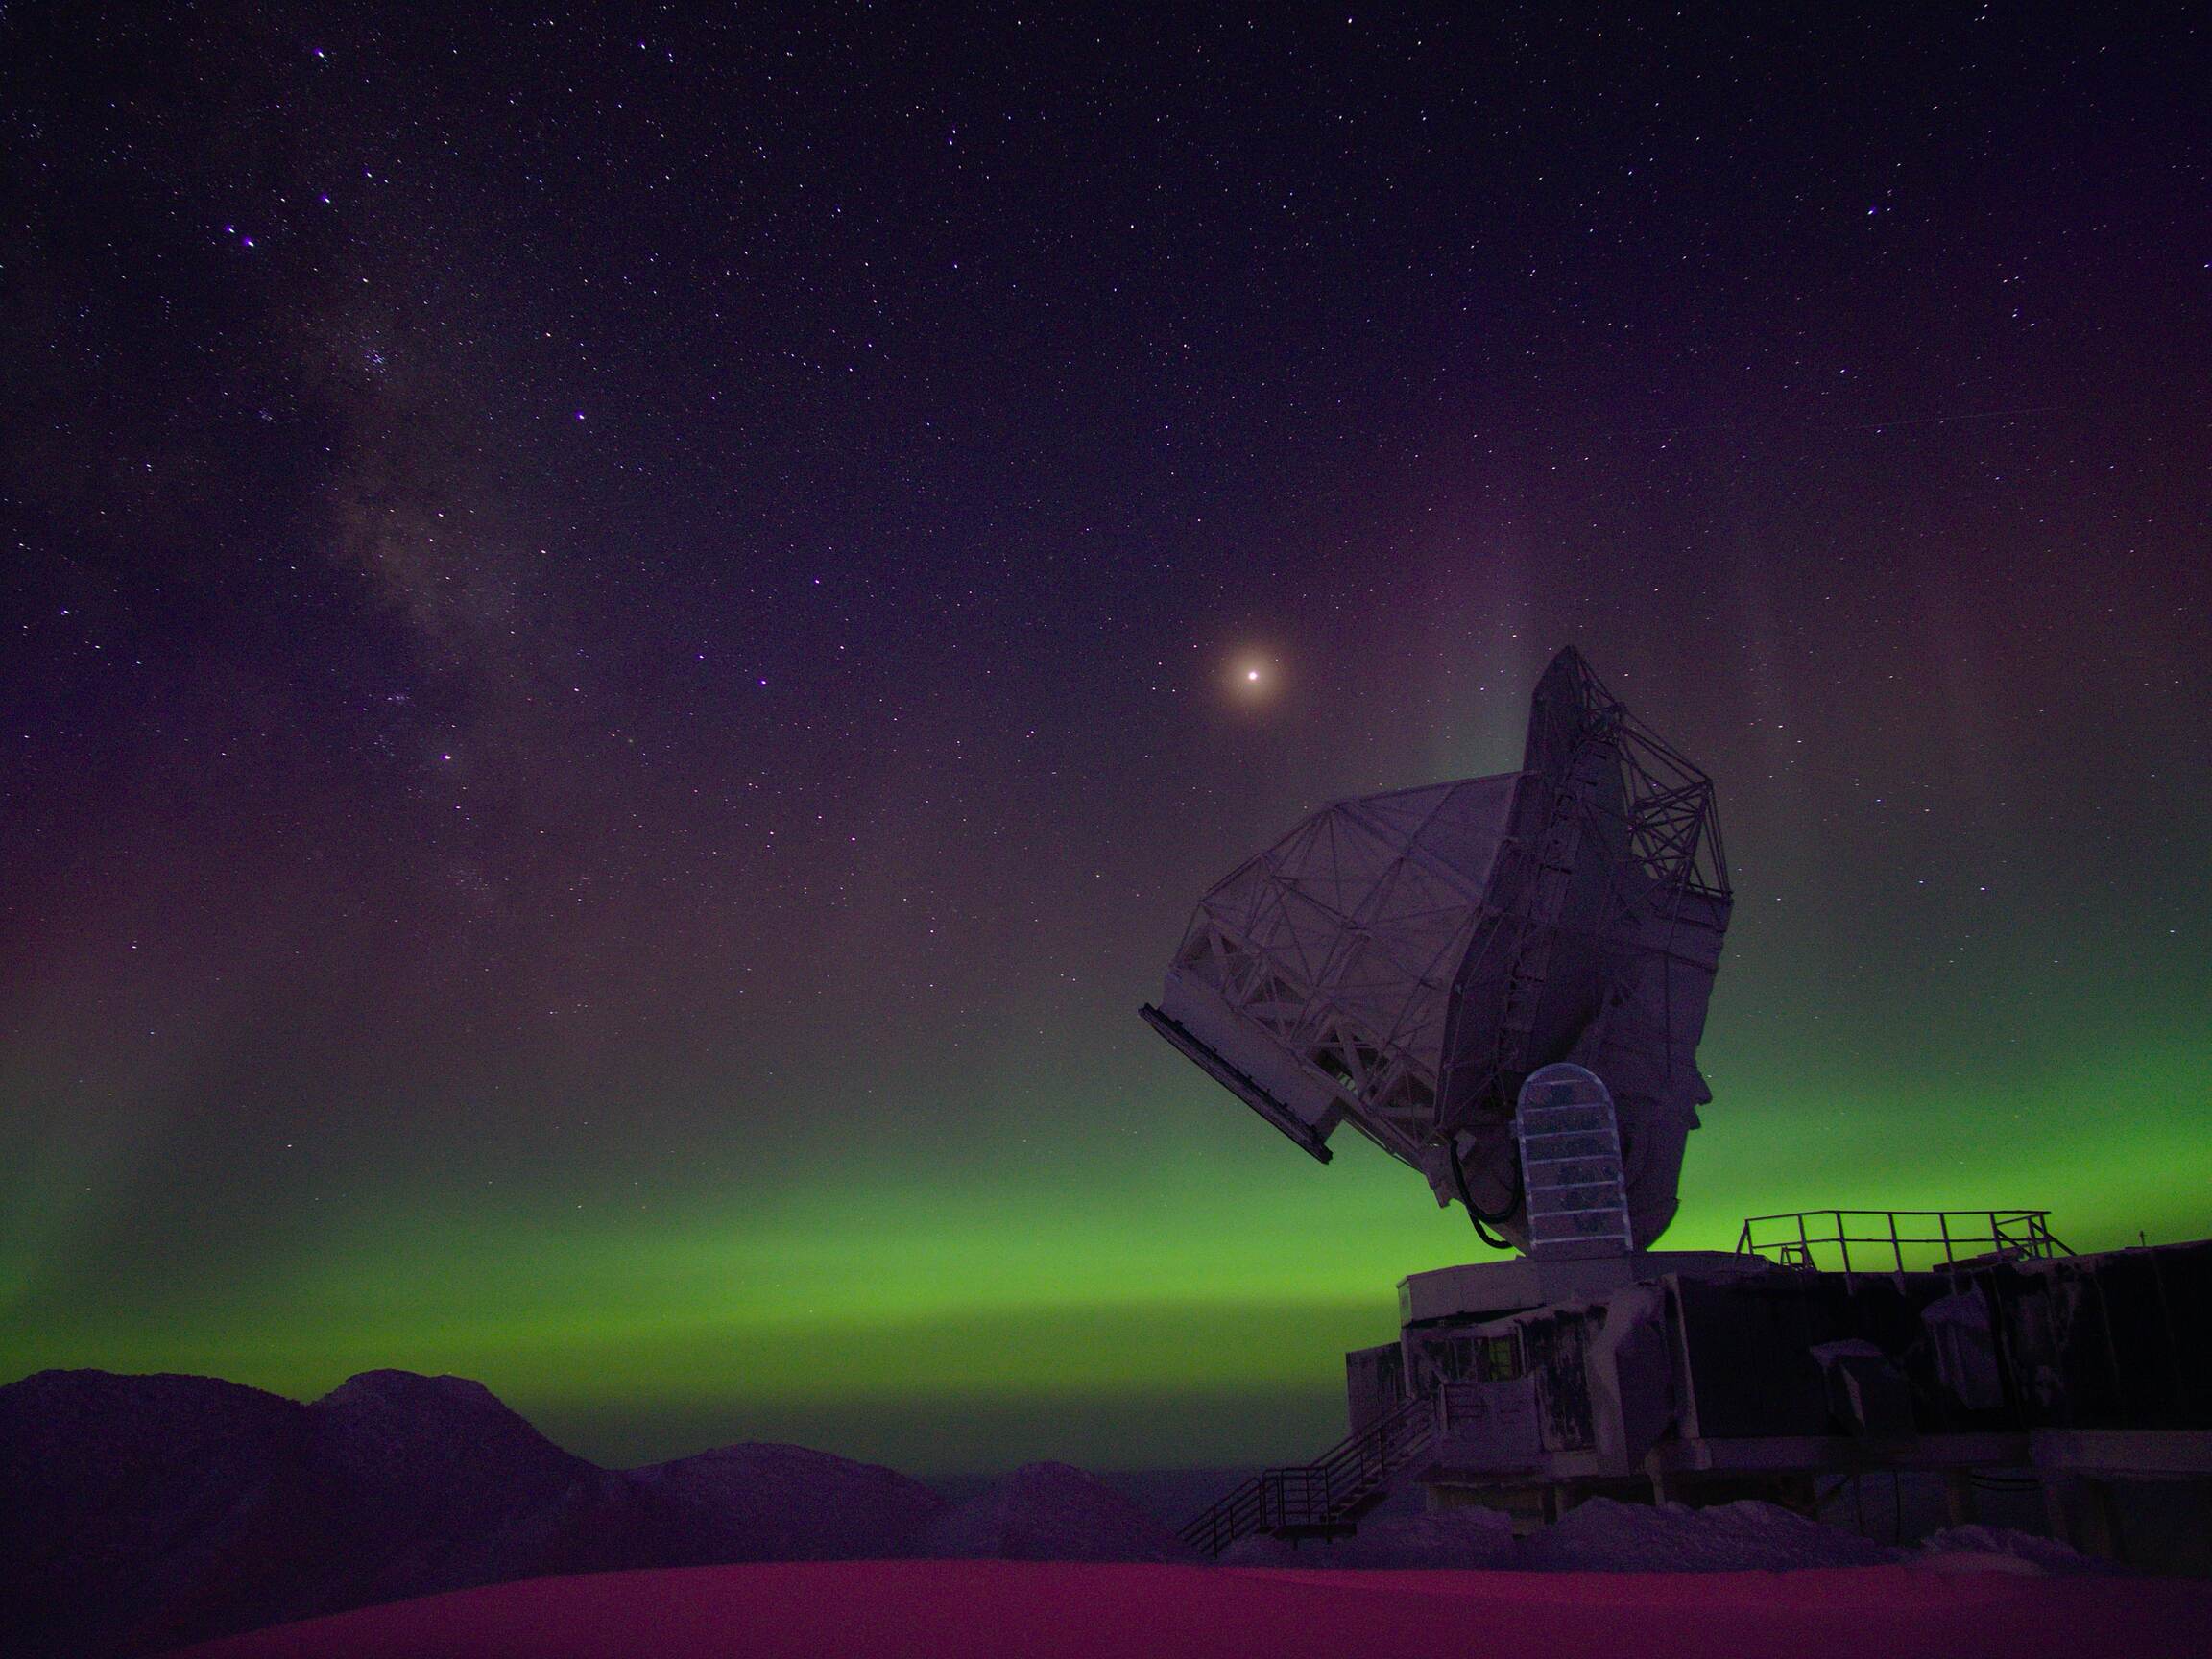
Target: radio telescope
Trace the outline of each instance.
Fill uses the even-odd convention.
[[[1529,1073],[1564,1061],[1596,1075],[1612,1096],[1633,1247],[1647,1250],[1673,1218],[1686,1138],[1711,1095],[1694,1062],[1732,902],[1710,779],[1630,715],[1571,647],[1551,661],[1534,691],[1520,771],[1344,800],[1320,810],[1217,883],[1201,900],[1146,1020],[1185,1054],[1317,1160],[1330,1160],[1329,1137],[1344,1121],[1426,1177],[1441,1205],[1459,1200],[1488,1239],[1527,1248],[1530,1235],[1514,1108]]]

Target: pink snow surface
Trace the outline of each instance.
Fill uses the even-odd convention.
[[[1732,1655],[1787,1655],[1791,1659],[1941,1659],[2203,1655],[2212,1649],[2212,1584],[2192,1580],[1936,1573],[1896,1566],[1767,1573],[1623,1574],[1202,1568],[1180,1565],[901,1560],[752,1564],[545,1578],[450,1593],[268,1629],[182,1649],[196,1659],[806,1659],[849,1654],[877,1659],[1182,1659],[1186,1656],[1344,1659],[1348,1656],[1512,1651],[1558,1659],[1719,1659]]]

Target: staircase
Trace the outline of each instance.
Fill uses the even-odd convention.
[[[1239,1538],[1261,1532],[1291,1537],[1341,1535],[1353,1531],[1358,1518],[1383,1501],[1398,1475],[1428,1450],[1435,1437],[1437,1417],[1434,1394],[1422,1392],[1361,1431],[1345,1439],[1310,1464],[1267,1469],[1224,1496],[1179,1530],[1182,1540],[1202,1554],[1214,1558]]]

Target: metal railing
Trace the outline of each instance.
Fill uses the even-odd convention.
[[[1762,1256],[1785,1265],[1843,1273],[1926,1271],[1969,1262],[2053,1258],[2073,1253],[2049,1231],[2047,1210],[1897,1211],[1825,1210],[1751,1217],[1744,1222],[1736,1247],[1738,1254]]]
[[[1214,1557],[1238,1539],[1258,1532],[1310,1534],[1342,1530],[1388,1491],[1393,1479],[1430,1447],[1436,1433],[1436,1409],[1434,1393],[1416,1394],[1386,1416],[1341,1442],[1310,1464],[1271,1468],[1240,1484],[1179,1530],[1183,1541],[1204,1555]]]

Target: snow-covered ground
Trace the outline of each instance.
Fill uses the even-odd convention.
[[[2212,1627],[2212,1586],[2200,1581],[1940,1571],[1902,1564],[1780,1573],[1633,1574],[1246,1569],[1171,1565],[942,1560],[755,1564],[547,1578],[464,1591],[253,1632],[186,1649],[193,1659],[813,1659],[848,1654],[874,1659],[1166,1659],[1204,1654],[1211,1659],[1348,1659],[1351,1655],[1512,1652],[1564,1659],[1723,1659],[1786,1654],[1791,1659],[2077,1659],[2108,1652],[2135,1659],[2202,1658]]]

